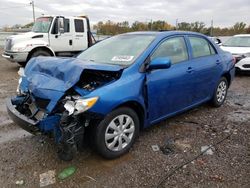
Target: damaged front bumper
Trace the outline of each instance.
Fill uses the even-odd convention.
[[[59,132],[60,134],[59,127],[59,123],[61,118],[60,115],[56,115],[50,116],[43,115],[44,117],[40,119],[36,119],[38,114],[41,112],[38,108],[32,110],[35,111],[30,115],[28,116],[20,112],[17,108],[18,105],[21,105],[25,97],[14,97],[16,98],[11,98],[7,99],[6,103],[7,111],[12,120],[18,125],[25,130],[35,135],[40,135],[38,134],[53,132],[57,142],[59,139]]]
[[[7,111],[12,120],[18,125],[25,130],[31,133],[36,135],[36,134],[40,133],[38,126],[38,121],[33,120],[20,113],[16,108],[16,105],[13,104],[11,98],[8,98],[6,102]]]
[[[71,116],[66,112],[59,114],[54,114],[50,115],[45,113],[43,116],[36,116],[41,110],[37,108],[31,107],[33,108],[32,113],[26,114],[23,109],[23,106],[27,106],[28,96],[20,97],[18,96],[13,98],[7,99],[6,103],[7,109],[9,115],[15,123],[25,130],[35,135],[39,135],[41,134],[48,135],[52,135],[55,139],[56,143],[58,144],[59,150],[58,154],[60,158],[67,161],[73,159],[74,153],[82,147],[83,143],[84,132],[87,120],[83,125],[81,124],[78,116]],[[30,107],[27,107],[24,109],[29,110]],[[35,119],[39,117],[41,119]]]

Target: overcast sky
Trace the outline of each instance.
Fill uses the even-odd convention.
[[[153,0],[149,1],[143,0],[69,0],[35,0],[35,9],[36,17],[41,16],[41,14],[64,15],[74,16],[79,15],[88,15],[92,24],[102,21],[112,20],[113,21],[119,22],[127,20],[131,23],[137,21],[149,22],[151,20],[164,20],[173,25],[176,23],[176,19],[180,22],[187,22],[202,21],[210,26],[212,18],[214,22],[214,26],[232,26],[234,23],[243,21],[249,25],[250,23],[250,4],[249,0],[171,0]],[[24,24],[32,21],[32,9],[29,4],[30,0],[0,0],[0,27],[5,25]]]

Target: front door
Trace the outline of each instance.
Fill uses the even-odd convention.
[[[51,29],[49,40],[50,40],[50,45],[52,49],[56,52],[66,52],[73,51],[73,40],[72,42],[73,37],[73,33],[70,21],[70,19],[65,18],[64,21],[64,33],[61,33],[61,35],[58,31],[58,27],[57,18],[54,19],[53,25]]]
[[[171,59],[172,64],[170,68],[166,69],[153,70],[147,73],[148,104],[148,111],[149,115],[150,123],[155,123],[166,117],[182,110],[192,104],[193,98],[192,92],[193,86],[193,71],[190,67],[190,64],[186,44],[184,37],[180,36],[169,38],[162,42],[153,53],[151,56],[151,60],[160,57],[167,57]]]

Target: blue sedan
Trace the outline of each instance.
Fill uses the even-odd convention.
[[[115,36],[98,43],[83,52],[76,58],[37,57],[30,60],[24,71],[19,71],[21,76],[18,87],[18,95],[7,100],[7,108],[10,116],[16,123],[26,130],[34,134],[53,135],[59,148],[58,155],[62,160],[71,160],[76,152],[83,147],[84,136],[89,136],[97,152],[107,158],[114,158],[120,156],[129,151],[141,129],[157,123],[167,118],[209,101],[213,106],[218,107],[222,105],[226,99],[227,91],[234,77],[234,59],[230,53],[222,51],[216,44],[204,35],[192,32],[168,31],[165,32],[140,32],[128,33]]]

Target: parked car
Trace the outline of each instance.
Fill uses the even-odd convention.
[[[94,41],[92,40],[93,38],[91,34],[90,27],[89,18],[85,16],[70,17],[58,16],[44,16],[37,18],[31,32],[23,33],[18,35],[14,35],[7,37],[5,44],[4,50],[3,57],[12,62],[18,62],[21,66],[25,66],[27,61],[33,57],[42,56],[73,56],[84,50],[92,45]]]
[[[26,130],[34,134],[53,134],[60,149],[57,155],[64,160],[71,160],[76,150],[81,148],[84,136],[89,135],[97,151],[106,158],[115,158],[129,151],[141,129],[157,123],[169,117],[180,113],[203,103],[210,101],[214,106],[218,107],[222,105],[226,98],[228,88],[234,77],[234,64],[232,54],[223,51],[204,35],[191,32],[168,31],[166,32],[137,32],[118,35],[100,42],[84,51],[76,58],[37,57],[30,60],[24,71],[19,71],[20,77],[18,89],[18,95],[7,101],[7,108],[10,116],[16,123]]]
[[[250,71],[250,34],[239,34],[241,35],[236,35],[230,38],[224,43],[221,46],[222,49],[231,53],[235,58],[236,62],[235,66],[237,71]]]

